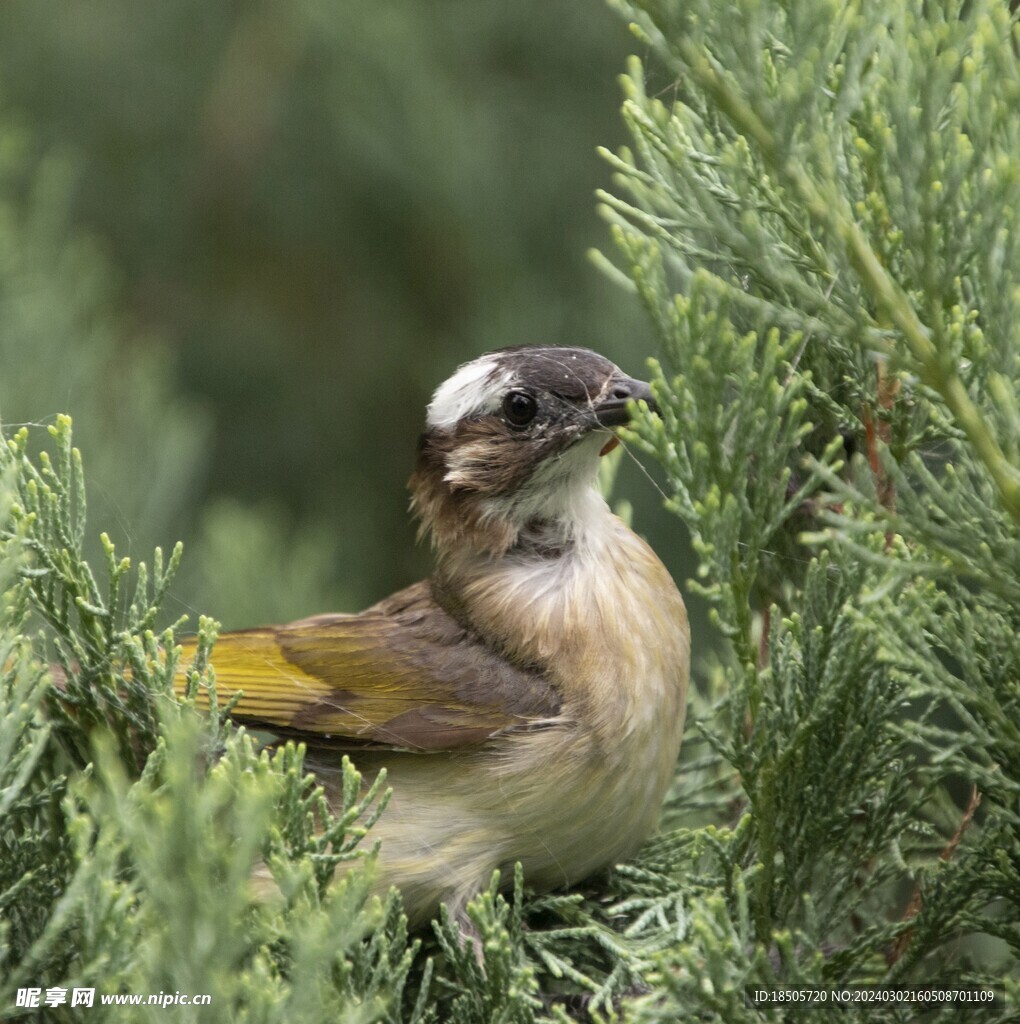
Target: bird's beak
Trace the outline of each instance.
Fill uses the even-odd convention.
[[[628,401],[645,400],[651,412],[658,413],[658,408],[649,385],[645,382],[622,376],[615,378],[604,399],[597,403],[594,408],[595,417],[601,427],[614,427],[628,424],[631,418],[627,406]]]

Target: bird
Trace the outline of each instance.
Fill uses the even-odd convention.
[[[391,799],[371,831],[378,845],[377,890],[399,889],[411,928],[425,925],[443,904],[462,923],[468,901],[489,884],[495,870],[511,882],[518,862],[530,889],[541,892],[569,886],[632,856],[654,828],[675,770],[683,732],[690,663],[690,632],[683,600],[670,574],[648,544],[613,513],[597,488],[599,459],[619,443],[613,429],[629,423],[636,402],[657,411],[652,389],[595,352],[581,347],[530,345],[491,351],[461,366],[437,388],[429,404],[409,485],[411,510],[435,557],[433,574],[356,614],[324,613],[288,624],[225,632],[216,641],[210,657],[219,695],[242,694],[232,713],[236,722],[306,743],[308,764],[333,806],[342,803],[341,753],[347,751],[368,784],[384,766]]]

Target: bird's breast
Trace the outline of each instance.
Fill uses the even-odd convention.
[[[689,671],[689,630],[684,602],[667,570],[648,545],[606,509],[574,543],[556,556],[512,555],[478,569],[464,581],[464,596],[476,628],[517,662],[543,667],[563,695],[563,719],[589,742],[593,755],[617,763],[646,750],[637,760],[648,764],[649,755],[671,771],[680,743]]]

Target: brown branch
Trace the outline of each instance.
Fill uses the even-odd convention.
[[[970,825],[982,798],[976,786],[972,785],[971,795],[965,812],[955,832],[939,855],[941,861],[946,862],[950,860]],[[908,927],[898,937],[887,959],[887,964],[891,967],[901,959],[909,946],[913,931],[913,927]],[[909,903],[903,916],[903,922],[911,922],[923,910],[923,897],[919,880],[915,887]]]

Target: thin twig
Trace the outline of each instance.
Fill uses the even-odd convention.
[[[981,802],[981,795],[976,785],[972,785],[971,795],[965,812],[955,832],[938,856],[941,861],[949,862],[973,819],[975,813]],[[892,966],[900,960],[909,946],[914,929],[910,926],[898,936],[887,959],[888,966]],[[923,910],[923,897],[919,880],[915,887],[903,917],[903,922],[910,922]]]

